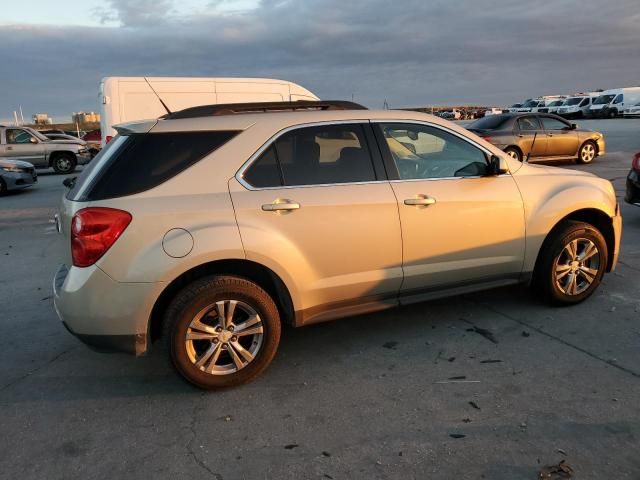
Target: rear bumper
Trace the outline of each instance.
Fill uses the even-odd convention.
[[[638,206],[640,206],[640,175],[632,169],[627,178],[626,183],[625,202]]]
[[[99,268],[95,266],[85,268],[69,267],[61,265],[53,280],[54,303],[57,314],[67,329],[86,344],[100,351],[121,351],[138,355],[144,354],[148,348],[148,324],[151,311],[157,297],[162,290],[164,283],[126,283],[116,282]]]

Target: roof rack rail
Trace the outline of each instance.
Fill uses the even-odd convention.
[[[327,101],[305,101],[283,102],[261,102],[251,103],[217,104],[191,107],[165,115],[159,118],[171,120],[176,119],[182,119],[212,116],[219,116],[246,113],[289,112],[294,111],[317,110],[366,110],[367,108],[359,104],[350,101],[331,100]]]

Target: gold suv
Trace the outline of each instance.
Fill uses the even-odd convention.
[[[588,298],[617,261],[622,221],[611,182],[583,172],[522,164],[469,131],[434,116],[408,111],[371,111],[349,102],[298,102],[294,103],[203,106],[176,112],[157,120],[118,126],[119,134],[81,174],[63,198],[57,220],[66,258],[54,278],[55,308],[68,330],[92,347],[144,354],[156,340],[164,340],[177,371],[200,388],[216,388],[248,382],[266,369],[277,351],[282,324],[302,326],[425,300],[518,283],[532,284],[544,299],[559,304],[573,304]]]

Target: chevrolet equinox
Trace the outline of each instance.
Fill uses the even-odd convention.
[[[297,102],[293,103],[200,106],[168,114],[157,120],[119,125],[118,134],[78,178],[62,200],[56,220],[64,248],[64,260],[53,280],[56,311],[70,332],[94,348],[144,354],[156,340],[164,343],[177,371],[196,386],[209,389],[240,384],[252,380],[268,367],[278,348],[282,324],[301,326],[432,299],[517,283],[530,284],[544,300],[565,306],[586,300],[617,262],[622,221],[611,182],[583,172],[521,163],[469,131],[437,117],[411,111],[371,111],[351,102]]]

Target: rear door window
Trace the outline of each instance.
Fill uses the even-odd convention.
[[[536,131],[541,129],[540,123],[537,118],[533,117],[524,117],[518,119],[518,127],[520,131]]]
[[[258,188],[286,186],[322,185],[373,181],[377,179],[368,143],[362,125],[358,124],[339,124],[295,129],[280,136],[243,175],[243,179],[252,186]]]
[[[158,186],[177,175],[202,159],[223,145],[239,132],[233,131],[201,131],[197,132],[180,132],[135,134],[118,137],[118,144],[108,148],[103,157],[94,159],[95,165],[87,175],[78,179],[80,184],[69,193],[72,199],[79,201],[89,201],[120,197],[142,192]]]

